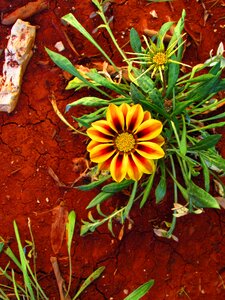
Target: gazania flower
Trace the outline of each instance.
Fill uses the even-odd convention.
[[[163,81],[163,73],[166,68],[167,68],[169,62],[170,63],[174,63],[183,65],[187,66],[189,66],[179,61],[172,59],[173,54],[175,54],[182,45],[183,43],[184,42],[180,43],[177,47],[178,41],[178,40],[173,41],[175,42],[169,43],[169,44],[167,48],[166,49],[163,42],[163,38],[158,37],[158,44],[154,43],[150,38],[149,42],[145,36],[143,36],[145,43],[147,47],[140,53],[136,53],[128,52],[128,54],[136,55],[136,57],[128,59],[128,61],[130,61],[134,63],[137,63],[144,66],[145,70],[142,74],[142,75],[148,72],[151,72],[151,77],[153,77],[159,74],[160,76],[161,81]]]
[[[98,164],[100,170],[109,170],[113,179],[117,182],[121,182],[125,178],[137,181],[142,177],[143,173],[150,174],[154,172],[155,168],[154,160],[161,158],[165,155],[163,150],[161,147],[164,143],[164,139],[160,134],[162,130],[162,123],[159,121],[151,118],[151,115],[149,111],[144,112],[141,105],[138,104],[131,106],[125,103],[119,106],[112,104],[109,105],[106,115],[106,120],[99,120],[91,124],[93,125],[87,130],[88,136],[92,139],[87,148],[90,153],[90,160]]]

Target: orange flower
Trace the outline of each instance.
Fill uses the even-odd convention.
[[[142,106],[138,104],[131,106],[125,103],[119,106],[112,104],[109,105],[106,115],[106,120],[99,120],[91,124],[93,125],[87,130],[88,136],[92,139],[87,148],[90,153],[90,160],[98,164],[100,170],[109,170],[113,179],[117,182],[121,182],[125,178],[137,181],[142,177],[143,173],[150,174],[154,172],[155,168],[154,159],[162,158],[165,154],[161,147],[164,143],[164,139],[160,134],[162,130],[162,124],[159,120],[151,119],[151,114],[147,111],[143,111]]]

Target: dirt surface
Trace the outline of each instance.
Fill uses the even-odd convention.
[[[68,212],[73,209],[77,212],[77,222],[72,251],[73,257],[73,276],[72,291],[76,291],[81,282],[99,266],[106,266],[104,274],[81,295],[81,300],[120,300],[137,287],[150,279],[155,279],[155,284],[148,295],[142,299],[168,300],[181,299],[202,300],[225,300],[225,264],[224,260],[225,248],[225,211],[206,210],[202,215],[189,215],[179,219],[174,234],[179,238],[179,242],[160,238],[153,233],[153,227],[162,225],[163,220],[171,221],[171,198],[169,193],[161,205],[157,206],[152,198],[141,211],[137,203],[134,207],[130,216],[134,223],[129,230],[126,224],[123,239],[117,239],[121,224],[115,224],[116,238],[112,237],[106,227],[102,226],[94,233],[83,237],[79,235],[81,220],[87,218],[86,207],[97,191],[89,192],[82,192],[70,187],[82,170],[74,169],[73,158],[86,157],[87,138],[72,134],[54,113],[50,100],[54,96],[62,113],[66,104],[76,100],[85,94],[64,90],[67,83],[65,76],[50,60],[44,49],[45,46],[55,51],[55,42],[62,41],[66,49],[61,53],[70,59],[73,63],[87,65],[92,61],[101,61],[101,56],[78,32],[61,24],[60,18],[71,11],[85,27],[104,48],[114,60],[121,64],[120,58],[115,52],[106,33],[95,29],[99,22],[98,16],[90,19],[90,15],[95,9],[90,1],[50,0],[48,9],[28,19],[32,25],[37,25],[37,34],[34,53],[24,76],[21,95],[15,111],[10,114],[0,113],[0,236],[11,240],[11,248],[16,249],[12,223],[15,219],[20,229],[22,240],[30,238],[26,219],[31,219],[38,255],[37,267],[40,281],[50,299],[59,299],[56,282],[49,258],[54,255],[51,245],[51,226],[54,221],[54,213],[62,200]],[[114,16],[112,27],[120,45],[125,45],[129,38],[129,31],[133,26],[141,35],[146,28],[157,30],[165,22],[169,20],[177,21],[181,14],[182,8],[186,9],[186,19],[185,28],[187,35],[187,47],[183,61],[193,65],[204,62],[209,56],[209,51],[213,48],[215,53],[220,41],[225,41],[225,4],[222,0],[212,1],[176,0],[172,2],[152,3],[142,0],[114,0],[107,11],[108,16]],[[27,0],[0,0],[0,12],[4,14],[27,3]],[[58,254],[60,268],[64,279],[68,282],[68,260],[64,241],[63,245]],[[0,25],[0,49],[6,48],[7,38],[12,27]],[[50,167],[67,187],[59,186],[49,173]],[[78,107],[71,112],[76,116],[81,116],[87,109],[83,107]],[[68,35],[79,55],[75,54],[66,40],[64,32]],[[115,207],[117,199],[113,198],[106,203],[110,207]],[[153,18],[149,13],[155,9],[159,18]],[[224,137],[220,143],[220,149],[224,152]],[[6,257],[0,256],[0,264],[6,263]],[[67,118],[76,126],[69,113]],[[1,67],[5,56],[0,55]]]

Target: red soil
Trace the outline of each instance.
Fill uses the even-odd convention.
[[[43,47],[55,50],[55,42],[62,41],[67,49],[61,53],[75,63],[87,63],[93,59],[100,61],[102,56],[80,34],[71,28],[64,28],[59,18],[72,11],[89,32],[93,31],[99,23],[99,18],[88,18],[95,9],[90,0],[80,1],[50,0],[50,8],[30,18],[30,24],[38,26],[35,51],[24,76],[21,95],[16,109],[12,114],[0,113],[0,166],[1,170],[0,187],[0,236],[10,239],[12,248],[16,249],[12,221],[16,220],[20,230],[22,239],[30,239],[26,218],[31,218],[32,227],[38,254],[37,266],[41,283],[50,299],[59,299],[57,287],[50,260],[53,254],[50,241],[53,208],[63,201],[68,211],[75,210],[77,214],[77,225],[72,247],[73,261],[73,279],[72,290],[74,294],[81,281],[93,272],[98,266],[106,266],[104,274],[81,295],[80,299],[96,300],[107,299],[122,300],[130,292],[149,279],[155,279],[155,284],[145,299],[164,300],[162,299],[220,300],[225,299],[225,288],[223,279],[225,279],[224,256],[225,251],[224,230],[225,216],[224,211],[206,210],[202,215],[189,215],[179,219],[174,234],[179,238],[179,242],[160,238],[154,235],[153,230],[154,226],[160,226],[164,220],[171,220],[171,202],[169,193],[163,203],[157,206],[151,198],[142,210],[135,204],[130,216],[134,223],[131,229],[126,228],[122,240],[112,237],[104,225],[92,234],[83,237],[79,235],[81,220],[87,218],[86,206],[97,192],[82,192],[72,188],[60,187],[48,172],[50,166],[62,182],[69,186],[79,175],[73,169],[73,158],[86,156],[86,138],[72,134],[54,113],[50,100],[53,94],[62,113],[67,104],[81,97],[83,93],[64,91],[67,82],[62,72],[50,60]],[[213,48],[215,53],[220,41],[224,41],[225,13],[224,1],[205,1],[183,0],[160,3],[150,3],[144,0],[116,0],[111,4],[108,14],[114,16],[112,27],[120,45],[128,43],[130,27],[135,27],[141,35],[145,28],[157,29],[169,19],[176,21],[180,18],[182,8],[186,9],[186,21],[185,25],[188,46],[183,60],[190,64],[203,63],[209,56],[209,51]],[[120,58],[114,51],[105,32],[98,31],[92,35],[118,63]],[[27,0],[0,0],[0,12],[5,13],[27,3]],[[68,281],[68,261],[64,243],[58,255],[62,276]],[[6,46],[11,27],[0,25],[0,49]],[[76,56],[65,39],[63,28],[67,33],[81,57]],[[78,107],[71,112],[76,116],[81,116],[87,108]],[[154,19],[149,12],[155,9],[159,19]],[[6,263],[6,257],[0,256],[0,266]],[[111,206],[116,206],[116,198],[107,202]],[[220,146],[223,153],[225,141],[223,137]],[[115,224],[117,234],[121,225]],[[0,58],[2,65],[4,58],[2,54]],[[67,118],[73,123],[69,113]]]

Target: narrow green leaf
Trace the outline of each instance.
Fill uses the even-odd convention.
[[[114,193],[112,193],[100,192],[89,204],[86,208],[87,209],[89,209],[97,205],[98,204],[102,203],[104,201],[114,195]]]
[[[165,196],[167,187],[166,177],[165,162],[164,160],[159,160],[159,164],[161,172],[160,180],[158,185],[157,186],[155,191],[156,201],[157,205]]]
[[[31,299],[35,299],[34,293],[31,285],[31,281],[29,277],[27,269],[27,265],[28,263],[24,253],[23,248],[22,246],[20,237],[17,225],[15,221],[13,221],[13,224],[16,238],[19,251],[20,258],[21,262],[21,268],[23,275],[25,286],[27,289],[31,298]]]
[[[150,280],[139,287],[129,295],[125,298],[123,299],[126,300],[137,300],[141,299],[145,294],[146,296],[146,294],[154,284],[154,280]]]
[[[105,77],[96,72],[90,72],[85,74],[94,81],[104,87],[116,92],[117,93],[121,95],[128,96],[128,94],[123,87],[120,87],[120,85],[116,83],[110,81]]]
[[[5,245],[5,243],[4,242],[0,242],[0,254],[2,252]]]
[[[101,267],[100,267],[91,274],[83,283],[76,294],[72,299],[72,300],[76,300],[85,289],[95,280],[100,277],[100,276],[104,270],[106,268],[103,266]]]
[[[138,181],[135,181],[133,187],[132,192],[130,196],[129,200],[124,212],[124,218],[128,218],[126,217],[128,216],[131,209],[133,205],[137,190],[138,185]]]
[[[75,227],[76,217],[75,211],[71,210],[73,211],[70,211],[66,225],[67,244],[67,247],[69,255],[70,255],[71,251],[72,240],[74,232]]]
[[[94,181],[90,183],[85,185],[78,186],[74,187],[76,188],[83,191],[87,191],[97,187],[98,186],[107,180],[111,178],[111,175],[107,175],[109,176],[104,176],[103,178],[96,181]]]
[[[215,135],[210,135],[201,140],[194,145],[190,147],[188,147],[188,151],[195,151],[206,150],[213,147],[217,145],[217,144],[221,138],[222,135],[220,134],[213,134]]]
[[[146,186],[144,190],[144,193],[140,204],[140,208],[142,208],[146,202],[148,198],[151,191],[154,180],[155,173],[154,173],[150,175]]]
[[[119,192],[125,188],[126,188],[133,183],[133,180],[123,180],[122,182],[118,183],[114,182],[107,185],[103,186],[102,191],[105,192],[110,193],[114,193]]]
[[[130,33],[130,41],[131,47],[135,53],[140,53],[142,52],[141,49],[142,46],[140,38],[137,31],[133,28],[131,28]]]
[[[45,48],[46,51],[54,63],[60,68],[66,71],[75,76],[85,83],[87,86],[96,90],[107,97],[111,98],[110,97],[110,96],[102,90],[95,85],[93,84],[80,74],[80,73],[67,58],[60,54],[50,50],[51,49]]]
[[[219,209],[220,207],[216,199],[207,192],[198,186],[196,185],[191,181],[189,182],[188,191],[188,195],[190,203],[195,206],[201,208],[215,208]]]
[[[210,174],[209,169],[204,159],[199,152],[199,156],[201,164],[203,170],[204,182],[206,192],[209,192],[210,188]]]
[[[180,149],[181,155],[185,156],[187,151],[187,142],[186,138],[187,140],[186,124],[185,118],[183,114],[182,116],[183,126],[182,137],[181,135]]]
[[[108,61],[110,64],[114,65],[114,64],[110,58],[106,53],[99,45],[95,40],[79,22],[74,16],[72,13],[70,13],[62,17],[62,19],[71,25],[76,29],[87,39],[99,50]]]

